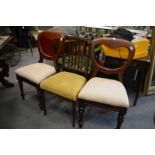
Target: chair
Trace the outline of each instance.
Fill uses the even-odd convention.
[[[40,87],[41,88],[39,93],[40,103],[44,108],[43,107],[45,116],[46,115],[46,111],[45,102],[44,92],[46,92],[54,94],[59,96],[70,102],[72,102],[72,114],[73,118],[72,123],[73,127],[75,126],[76,110],[76,103],[78,94],[81,89],[84,85],[86,81],[86,78],[88,74],[89,58],[89,46],[88,42],[84,39],[77,36],[66,36],[64,37],[63,46],[63,52],[58,55],[58,56],[62,55],[62,61],[61,72],[59,72],[46,79],[41,82]]]
[[[26,66],[24,66],[15,70],[16,76],[18,81],[21,94],[21,95],[24,100],[23,82],[25,82],[33,86],[38,90],[40,86],[40,82],[50,76],[56,73],[56,68],[53,66],[46,64],[42,63],[43,61],[43,59],[52,60],[54,61],[54,65],[55,65],[56,55],[58,52],[59,54],[62,49],[62,41],[63,37],[61,34],[54,32],[43,32],[39,34],[38,39],[38,48],[40,57],[38,63],[31,64]],[[41,109],[42,111],[42,109],[41,105],[39,105]]]
[[[91,51],[91,53],[90,51],[93,68],[93,72],[92,77],[85,85],[81,90],[78,96],[79,123],[79,127],[82,128],[83,126],[83,122],[84,112],[86,105],[97,106],[109,109],[113,111],[119,112],[117,120],[117,127],[115,128],[120,128],[123,121],[124,116],[126,113],[129,106],[129,103],[127,93],[125,88],[122,83],[123,81],[123,75],[127,68],[130,64],[133,58],[135,49],[133,44],[130,42],[121,39],[111,38],[100,38],[98,39],[97,39],[92,42]],[[105,59],[101,61],[96,59],[96,53],[95,51],[96,47],[101,46],[99,45],[104,45],[109,47],[113,49],[121,47],[126,48],[127,48],[129,52],[127,60],[120,66],[114,68],[106,65],[106,56]],[[109,75],[117,75],[118,79],[119,80],[99,77],[94,77],[100,72]]]

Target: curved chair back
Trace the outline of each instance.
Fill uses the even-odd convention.
[[[40,58],[39,62],[43,62],[43,58],[45,58],[49,60],[54,60],[55,62],[56,57],[56,53],[62,50],[62,47],[63,35],[59,33],[55,32],[41,32],[38,37],[38,46],[39,50]]]
[[[110,38],[98,38],[100,39],[96,39],[92,42],[91,51],[91,57],[92,63],[94,67],[93,74],[92,73],[93,78],[98,72],[102,72],[108,74],[116,74],[118,75],[118,79],[122,82],[123,82],[123,75],[127,68],[129,66],[133,59],[135,51],[135,49],[134,45],[130,42],[122,39]],[[119,67],[113,68],[109,68],[105,66],[106,62],[102,63],[102,65],[96,60],[95,53],[95,48],[100,45],[104,45],[112,49],[124,47],[125,48],[128,50],[128,56],[127,60],[124,60],[124,63]]]

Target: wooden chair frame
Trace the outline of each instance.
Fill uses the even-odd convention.
[[[123,84],[123,75],[127,68],[129,66],[133,59],[135,50],[134,45],[130,42],[125,40],[113,38],[101,38],[97,39],[92,42],[91,51],[90,53],[93,66],[93,72],[92,77],[95,77],[99,71],[100,72],[107,74],[117,74],[118,76],[118,80],[122,82]],[[129,52],[128,57],[125,63],[120,67],[111,69],[100,65],[95,58],[95,54],[94,49],[96,46],[97,45],[103,45],[107,46],[111,48],[118,48],[123,47],[127,48]],[[94,102],[87,100],[82,99],[78,99],[79,113],[79,127],[82,128],[83,126],[83,122],[84,112],[86,105],[96,106],[108,109],[114,111],[119,112],[117,120],[117,124],[116,128],[118,129],[120,128],[122,123],[123,123],[124,115],[126,114],[127,110],[127,108],[118,107],[105,104],[101,103]]]
[[[59,54],[62,49],[63,34],[62,36],[61,34],[54,32],[43,32],[39,34],[37,42],[38,42],[38,48],[40,57],[39,62],[42,63],[43,63],[43,59],[52,60],[53,60],[55,68],[56,66],[56,55],[58,52]],[[59,44],[57,50],[55,51],[51,51],[51,53],[53,52],[57,53],[54,55],[46,53],[46,52],[43,48],[42,49],[43,45],[41,41],[41,39],[44,37],[50,41],[52,45],[52,41],[55,39],[59,40]],[[25,97],[24,92],[23,86],[23,82],[25,82],[33,86],[37,89],[37,90],[39,94],[40,84],[37,84],[29,80],[18,75],[16,75],[18,82],[21,94],[22,99],[24,100]],[[39,106],[42,111],[43,109],[43,107],[40,103]]]
[[[61,52],[57,54],[57,58],[56,63],[58,66],[58,60],[61,56],[62,59],[61,70],[62,71],[66,70],[73,73],[78,73],[84,75],[87,79],[88,75],[89,57],[90,49],[90,45],[86,39],[81,38],[77,36],[65,36],[63,40],[63,48],[62,52],[60,51],[58,52]],[[47,91],[42,89],[39,90],[39,94],[40,106],[41,104],[44,110],[44,115],[46,115],[47,114],[45,102],[45,97],[44,93],[47,92],[47,93],[56,95],[62,98],[67,101],[71,102],[72,104],[72,126],[75,127],[76,115],[76,102],[78,101],[73,101],[64,97],[58,95]],[[88,62],[85,67],[85,70],[79,67],[80,65],[78,60],[81,55],[81,59],[84,55],[87,56],[88,60]],[[65,57],[68,57],[68,61],[66,64],[65,61]]]

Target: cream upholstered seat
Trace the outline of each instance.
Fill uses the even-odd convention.
[[[54,66],[51,66],[47,64],[41,63],[33,63],[35,64],[31,64],[20,68],[16,70],[15,71],[16,75],[20,76],[24,78],[37,84],[41,84],[39,83],[46,78],[47,78],[55,73],[56,71]]]
[[[122,83],[116,80],[107,79],[103,78],[95,77],[91,79],[90,79],[85,85],[80,92],[78,96],[79,99],[82,99],[105,104],[118,107],[122,107],[126,108],[129,106],[129,102],[127,94],[125,89]]]
[[[40,85],[40,88],[49,92],[52,93],[56,94],[65,98],[69,99],[76,102],[78,94],[81,89],[84,85],[86,81],[86,78],[80,75],[68,72],[60,72],[42,81]]]

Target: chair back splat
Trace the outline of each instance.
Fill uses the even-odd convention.
[[[90,51],[89,44],[87,40],[79,37],[77,36],[65,36],[64,39],[63,43],[62,58],[62,70],[64,70],[80,74],[85,76],[86,77],[87,77],[89,72],[90,72],[90,67],[89,69],[90,63]]]

